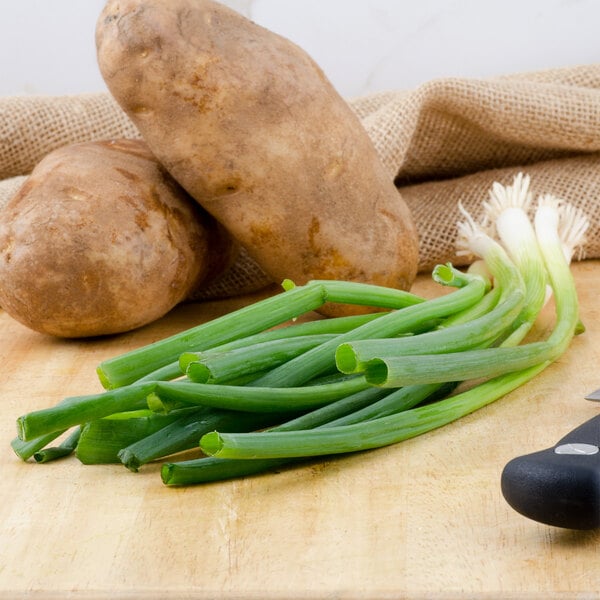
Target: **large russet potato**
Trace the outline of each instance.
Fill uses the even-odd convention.
[[[180,184],[236,238],[274,281],[289,278],[300,284],[312,279],[354,280],[406,289],[410,287],[417,272],[418,244],[414,222],[391,178],[385,171],[361,123],[311,58],[299,47],[217,3],[207,0],[109,0],[97,22],[96,37],[99,68],[113,96],[133,121],[155,155]]]
[[[62,337],[93,336],[127,331],[150,322],[162,316],[199,286],[209,282],[226,269],[233,259],[237,245],[215,220],[199,207],[160,165],[142,140],[119,140],[74,144],[49,153],[37,166],[18,192],[0,212],[0,305],[14,318],[34,330]]]

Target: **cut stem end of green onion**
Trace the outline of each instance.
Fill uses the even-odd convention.
[[[338,345],[335,355],[337,369],[345,374],[349,374],[357,372],[359,368],[359,365],[351,345],[347,343]]]
[[[217,431],[213,431],[203,435],[200,441],[200,446],[202,451],[207,455],[217,457],[219,453],[222,449],[224,444],[221,435]]]

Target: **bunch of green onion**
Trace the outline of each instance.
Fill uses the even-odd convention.
[[[457,250],[474,258],[470,268],[462,271],[449,264],[436,267],[431,275],[436,282],[455,289],[429,300],[408,292],[372,285],[339,281],[312,281],[299,287],[286,280],[281,293],[168,338],[100,363],[97,372],[105,392],[66,398],[55,406],[19,416],[13,450],[24,460],[48,461],[73,453],[85,464],[121,463],[134,472],[148,462],[170,457],[160,470],[165,485],[185,485],[249,475],[307,457],[353,452],[390,445],[445,425],[492,402],[529,381],[566,351],[574,335],[583,331],[579,316],[577,295],[568,263],[582,242],[589,222],[579,210],[549,195],[539,197],[533,220],[529,178],[519,174],[511,186],[493,185],[480,224],[460,206],[465,221],[458,223]],[[319,308],[327,301],[378,308],[368,314],[295,323],[296,317]],[[542,341],[525,340],[549,296],[554,295],[556,318],[552,332]],[[199,458],[176,461],[173,456],[196,447]]]

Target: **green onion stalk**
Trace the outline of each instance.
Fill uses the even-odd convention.
[[[250,412],[278,412],[310,410],[363,390],[370,386],[362,375],[352,376],[338,377],[336,382],[317,385],[277,388],[194,383],[187,381],[157,382],[155,387],[147,399],[148,406],[157,412],[167,412],[173,408],[179,408],[183,405],[195,404],[217,408]]]
[[[185,352],[180,355],[177,361],[179,375],[186,372],[187,366],[192,362],[198,361],[215,353],[219,354],[239,350],[260,344],[284,340],[290,340],[298,337],[345,333],[357,327],[382,316],[387,313],[381,312],[342,317],[324,318],[275,328],[234,340],[228,343],[222,344],[203,351],[193,352]],[[145,377],[152,379],[151,374]]]
[[[503,347],[468,350],[464,352],[400,357],[379,357],[370,361],[364,370],[367,381],[372,384],[394,387],[411,384],[492,377],[513,371],[521,370],[545,361],[552,362],[564,353],[579,326],[577,296],[569,266],[564,254],[563,241],[560,234],[561,221],[567,219],[586,220],[584,215],[561,203],[550,195],[539,199],[535,217],[535,230],[537,240],[557,306],[558,325],[546,341],[528,343],[517,346],[507,345]],[[574,228],[583,228],[576,223]]]
[[[146,399],[155,386],[156,382],[142,382],[96,394],[68,397],[52,407],[31,412],[19,417],[17,421],[18,439],[27,441],[49,434],[57,433],[57,436],[68,428],[121,412],[148,408]]]
[[[361,304],[365,303],[365,284],[347,282],[314,281],[298,287],[287,281],[283,281],[284,292],[154,343],[102,362],[97,369],[98,378],[106,389],[128,385],[162,368],[170,368],[182,353],[201,351],[254,334],[283,323],[322,306],[327,302],[343,302],[350,298]],[[422,298],[402,290],[387,289],[368,302],[375,306],[398,308],[423,302]]]
[[[529,215],[532,203],[532,194],[529,189],[530,178],[520,173],[514,178],[512,186],[503,186],[496,182],[490,191],[488,202],[484,202],[485,217],[492,225],[495,233],[522,274],[526,285],[526,296],[523,310],[512,326],[512,330],[503,342],[503,346],[517,346],[529,332],[548,297],[547,291],[548,285],[545,265]]]
[[[13,448],[20,456],[29,458],[69,428],[121,412],[147,408],[148,401],[158,381],[146,379],[149,373],[160,373],[168,379],[175,375],[173,367],[175,362],[179,366],[180,351],[196,351],[203,346],[222,346],[246,336],[258,333],[261,328],[277,325],[322,305],[326,301],[348,300],[357,291],[372,290],[372,286],[347,282],[335,282],[329,291],[326,282],[311,283],[301,287],[295,287],[289,282],[285,282],[286,290],[282,293],[141,349],[104,362],[98,367],[109,390],[101,393],[66,398],[55,406],[31,412],[17,419],[18,439],[13,441]],[[359,317],[347,320],[343,330],[359,329],[396,314],[422,307],[421,311],[427,318],[404,320],[405,329],[416,322],[422,324],[441,315],[470,306],[483,295],[485,285],[480,277],[466,277],[450,268],[441,270],[437,278],[445,284],[463,287],[447,298],[425,302],[419,296],[398,290],[388,290],[371,300],[363,294],[361,302],[407,307],[378,317]],[[325,330],[329,324],[303,328]],[[332,349],[331,367],[335,368]],[[329,371],[321,368],[320,373]]]
[[[479,357],[493,372],[497,367],[501,372],[466,391],[436,402],[377,419],[341,426],[306,431],[247,433],[240,434],[212,432],[200,438],[201,449],[210,456],[242,460],[307,456],[351,452],[394,443],[426,432],[449,423],[490,403],[519,387],[537,375],[566,350],[575,332],[579,317],[577,294],[559,233],[559,222],[573,209],[566,209],[553,199],[546,197],[540,200],[535,217],[535,232],[554,295],[556,308],[556,324],[547,341],[510,348],[492,348],[455,354],[454,356],[479,352]],[[522,354],[520,363],[512,365],[510,371],[506,372],[506,366],[495,367],[495,363],[506,360],[510,351]],[[469,377],[456,377],[456,371],[452,371],[452,380],[463,380]],[[431,369],[435,371],[443,366],[442,360]],[[431,356],[449,358],[452,354]],[[586,219],[579,212],[577,218]],[[421,362],[424,356],[417,356]]]
[[[56,460],[68,456],[74,452],[79,443],[81,435],[81,427],[77,425],[61,443],[56,446],[45,447],[34,453],[33,457],[36,462],[40,463],[44,463]]]
[[[102,464],[118,462],[117,452],[122,448],[158,431],[186,415],[197,416],[199,409],[189,408],[174,411],[167,415],[157,414],[149,410],[132,411],[120,413],[103,418],[93,420],[81,426],[80,438],[76,448],[76,457],[84,464]]]
[[[103,386],[108,389],[124,386],[132,383],[152,372],[174,363],[183,352],[202,350],[255,333],[284,322],[323,305],[326,300],[325,291],[322,285],[308,285],[288,290],[275,296],[251,305],[143,347],[104,361],[97,367],[97,374]]]
[[[475,306],[485,305],[487,301],[496,303],[490,310],[478,316],[474,311],[463,313],[460,322],[454,315],[440,325],[436,330],[400,339],[370,339],[341,343],[336,350],[336,363],[339,370],[345,373],[353,373],[365,371],[368,363],[379,356],[392,357],[453,353],[492,344],[500,336],[511,327],[518,315],[522,312],[526,295],[526,288],[518,268],[512,262],[502,246],[489,236],[470,218],[459,226],[460,239],[465,238],[464,244],[468,243],[470,251],[475,251],[485,262],[494,281],[498,296],[491,297],[492,292]]]
[[[174,361],[147,373],[136,382],[145,381],[172,380],[180,377],[185,374],[188,364],[210,355],[214,352],[227,352],[244,348],[257,344],[303,336],[333,334],[344,333],[366,322],[382,316],[384,312],[316,320],[289,325],[263,331],[256,334],[236,339],[228,343],[222,344],[200,352],[184,352]],[[415,297],[414,303],[418,302],[421,298]]]
[[[189,414],[185,414],[166,426],[149,435],[136,440],[125,443],[121,441],[114,455],[110,457],[112,462],[120,462],[130,470],[136,472],[144,465],[151,461],[194,448],[198,450],[198,441],[203,434],[215,429],[237,431],[248,431],[265,428],[290,417],[288,414],[280,415],[273,413],[243,413],[202,407]]]
[[[195,354],[195,360],[188,360],[185,369],[185,373],[190,380],[197,383],[226,383],[248,375],[269,370],[292,359],[325,342],[337,338],[337,334],[321,334],[284,338],[255,344],[241,348],[220,352],[210,351]]]
[[[11,446],[16,455],[23,460],[26,461],[54,441],[67,430],[65,429],[61,430],[55,430],[24,440],[18,437],[13,439],[11,442]]]
[[[353,424],[363,420],[383,417],[416,406],[424,401],[433,399],[437,394],[449,392],[454,386],[448,384],[440,391],[438,386],[416,386],[393,390],[371,387],[277,426],[270,428],[269,432],[279,432],[304,431],[316,428],[326,428]],[[291,458],[279,458],[256,460],[245,460],[204,457],[185,461],[165,463],[162,467],[161,474],[164,483],[168,485],[190,485],[256,474],[289,463]]]
[[[306,286],[287,289],[282,293],[146,347],[106,361],[98,367],[107,390],[101,393],[67,397],[55,406],[28,413],[16,419],[18,436],[11,444],[16,454],[26,460],[59,436],[68,428],[122,412],[147,408],[147,397],[153,390],[157,381],[172,380],[182,376],[179,351],[191,345],[196,349],[203,344],[192,342],[197,338],[219,351],[230,351],[250,344],[298,336],[323,335],[345,332],[386,315],[382,313],[319,320],[314,322],[289,325],[276,330],[260,332],[255,335],[246,335],[249,331],[254,332],[262,326],[268,327],[279,324],[322,305],[328,298],[347,298],[349,294],[336,296],[340,286],[336,284],[334,292],[329,294],[320,282]],[[385,301],[395,307],[422,303],[423,299],[416,295],[400,290],[390,290],[378,295],[374,302],[381,304]],[[364,289],[362,284],[347,283],[347,289]],[[167,347],[167,358],[162,358],[159,349]],[[187,361],[197,360],[197,354],[187,354]]]
[[[263,387],[289,387],[302,385],[313,378],[336,367],[335,354],[337,347],[342,343],[359,339],[386,338],[412,332],[424,323],[449,316],[474,305],[482,299],[488,288],[489,282],[479,275],[460,272],[450,264],[436,266],[431,277],[438,283],[457,289],[451,293],[389,313],[376,320],[367,323],[318,346],[291,360],[273,369],[263,376],[254,381],[249,385]]]
[[[76,449],[76,456],[84,464],[93,464],[122,463],[133,471],[157,456],[164,456],[192,448],[197,448],[199,439],[204,433],[216,429],[227,431],[247,431],[265,428],[286,419],[286,415],[266,414],[249,414],[224,410],[217,410],[205,407],[195,407],[172,412],[168,415],[160,415],[154,414],[126,419],[105,418],[96,420],[85,425],[82,429],[81,438]],[[186,436],[180,435],[185,430]]]
[[[546,362],[515,374],[505,375],[488,381],[475,388],[444,400],[381,418],[348,425],[309,430],[284,432],[270,431],[259,433],[234,433],[210,432],[201,438],[201,449],[210,456],[218,458],[244,460],[251,462],[257,459],[305,457],[353,452],[382,447],[412,438],[447,424],[477,410],[522,385],[542,371]]]

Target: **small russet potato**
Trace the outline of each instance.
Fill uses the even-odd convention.
[[[203,211],[171,177],[150,152],[144,142],[136,139],[74,144],[54,151],[41,161],[17,193],[0,212],[0,306],[15,319],[37,331],[63,337],[95,336],[131,330],[161,317],[199,286],[212,280],[232,263],[237,246],[212,217]]]
[[[109,0],[97,22],[96,39],[99,66],[109,90],[138,128],[154,154],[184,188],[234,236],[274,281],[290,278],[300,285],[311,279],[353,280],[404,289],[410,288],[417,271],[418,244],[415,226],[405,203],[379,159],[371,141],[356,115],[331,85],[319,67],[301,48],[216,2],[203,0]]]

